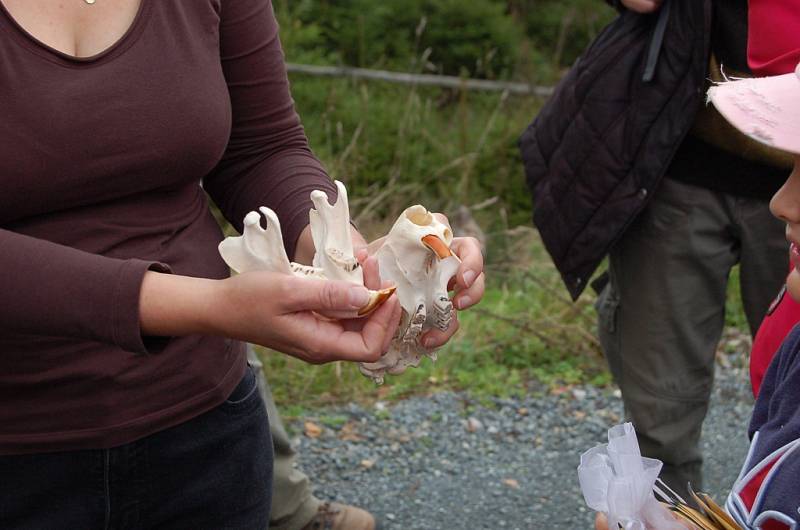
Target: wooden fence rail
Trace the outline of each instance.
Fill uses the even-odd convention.
[[[288,63],[287,67],[289,72],[317,76],[347,77],[376,80],[394,83],[418,85],[446,87],[458,89],[492,91],[506,91],[512,94],[525,95],[533,95],[545,98],[553,94],[553,87],[529,85],[525,83],[496,81],[464,78],[452,76],[423,74],[415,74],[341,66],[319,66]]]

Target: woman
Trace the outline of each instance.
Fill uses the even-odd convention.
[[[264,528],[269,517],[271,455],[267,419],[240,341],[256,342],[311,362],[375,360],[387,346],[399,320],[399,304],[392,298],[367,319],[328,321],[317,313],[355,314],[367,296],[365,288],[336,282],[318,282],[260,272],[231,277],[215,248],[222,238],[199,182],[239,230],[245,213],[264,204],[279,213],[288,256],[306,262],[314,252],[308,227],[309,191],[323,188],[333,200],[336,190],[310,151],[290,97],[274,14],[268,0],[68,0],[1,0],[0,5],[0,96],[3,118],[0,122],[0,220],[0,298],[0,426],[0,528],[180,527],[185,528]],[[457,277],[455,306],[463,309],[482,298],[482,261],[475,241],[459,240],[454,246],[464,263]],[[425,339],[437,348],[455,331],[456,324],[446,333],[431,332]],[[371,286],[378,282],[375,262],[363,261]]]

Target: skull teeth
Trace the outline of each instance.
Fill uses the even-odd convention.
[[[396,291],[396,286],[374,291],[369,290],[370,298],[367,304],[358,311],[358,316],[366,316],[378,308]]]
[[[403,337],[403,341],[407,343],[413,343],[422,333],[424,324],[427,318],[426,310],[424,304],[419,304],[414,313],[409,320],[409,325]]]

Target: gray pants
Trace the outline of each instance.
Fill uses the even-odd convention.
[[[643,454],[664,461],[663,479],[678,492],[685,490],[688,481],[696,488],[702,487],[702,456],[699,445],[702,423],[706,414],[714,375],[715,354],[724,324],[727,281],[732,267],[739,262],[742,300],[751,332],[755,333],[770,303],[784,282],[788,267],[788,246],[784,237],[784,225],[770,214],[767,201],[741,198],[692,186],[666,178],[651,203],[629,228],[610,253],[610,280],[598,299],[599,335],[612,373],[622,392],[627,419],[635,424]]]
[[[316,513],[321,502],[312,495],[309,478],[295,467],[295,453],[281,420],[263,371],[263,366],[252,346],[248,345],[247,351],[249,363],[257,368],[259,390],[266,405],[274,448],[272,509],[270,515],[270,529],[285,530],[298,530],[305,526]]]

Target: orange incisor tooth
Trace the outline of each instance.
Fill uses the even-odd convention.
[[[369,290],[370,298],[367,304],[358,311],[358,316],[365,316],[372,312],[385,302],[396,290],[396,286],[392,286],[387,288],[375,291]]]
[[[425,235],[422,239],[423,244],[432,250],[436,254],[439,259],[444,259],[451,256],[452,252],[442,239],[434,235]]]

